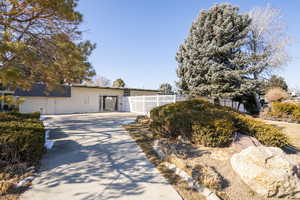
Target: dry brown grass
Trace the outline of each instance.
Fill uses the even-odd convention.
[[[223,184],[223,180],[222,176],[219,175],[214,168],[211,167],[206,165],[202,165],[198,164],[193,169],[192,173],[193,179],[198,181],[199,183],[200,184],[205,186],[213,190],[217,191],[222,189]]]
[[[178,176],[164,166],[162,161],[159,158],[152,147],[153,137],[152,133],[149,130],[149,126],[148,124],[144,124],[132,123],[134,124],[124,125],[124,127],[130,134],[133,139],[134,139],[144,152],[149,160],[151,162],[155,165],[160,172],[170,183],[177,191],[181,196],[184,200],[203,200],[207,199],[205,197],[189,187],[187,183],[184,181]]]
[[[0,184],[0,196],[4,196],[3,195],[8,193],[8,191],[12,188],[13,184],[12,182],[6,181],[1,181]]]
[[[33,172],[34,171],[26,171],[27,166],[26,163],[15,163],[17,164],[3,165],[0,168],[0,200],[18,200],[20,196],[20,195],[30,184],[30,183],[27,185],[23,187],[19,188],[14,187],[14,185],[18,183],[20,181],[29,176],[32,176]]]

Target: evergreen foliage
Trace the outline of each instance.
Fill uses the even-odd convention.
[[[67,83],[80,82],[93,76],[95,73],[87,59],[91,52],[96,46],[88,41],[81,41],[78,27],[82,20],[82,15],[75,10],[77,5],[77,0],[18,0],[7,0],[0,2],[0,77],[0,84],[14,88],[17,87],[24,89],[29,89],[33,83],[40,82],[44,83],[50,88],[62,83]]]
[[[121,78],[117,79],[113,82],[113,87],[124,88],[126,84],[125,83]]]
[[[173,95],[174,93],[172,87],[169,83],[162,83],[160,86],[159,91],[160,89],[160,94],[167,95]]]
[[[186,139],[196,144],[200,144],[213,147],[219,147],[228,146],[234,139],[236,132],[255,137],[263,144],[267,146],[273,146],[282,147],[288,144],[288,140],[282,131],[278,128],[255,119],[247,115],[235,111],[227,107],[216,105],[200,99],[194,99],[192,100],[178,102],[157,107],[151,110],[150,115],[151,121],[150,128],[155,137],[161,138],[176,139],[179,137]]]
[[[177,53],[176,59],[178,63],[177,74],[180,79],[178,83],[179,87],[193,95],[202,96],[208,96],[220,98],[229,98],[241,101],[245,95],[253,94],[256,90],[258,82],[251,77],[248,67],[249,59],[243,48],[247,42],[246,38],[248,33],[251,21],[246,14],[239,14],[239,9],[229,4],[217,4],[208,10],[201,11],[199,16],[192,24],[188,37],[180,47]]]

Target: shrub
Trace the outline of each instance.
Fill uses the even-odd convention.
[[[273,89],[268,90],[265,96],[266,100],[270,102],[280,101],[284,100],[288,98],[288,95],[283,89],[279,88],[271,88]]]
[[[266,124],[264,122],[258,121],[253,118],[252,117],[240,114],[235,114],[235,124],[238,131],[238,132],[255,137],[256,138],[263,144],[267,146],[271,146],[282,147],[288,144],[288,140],[286,136],[283,134],[281,130],[277,128],[272,125]]]
[[[4,112],[0,112],[0,122],[7,121],[35,121],[39,119],[40,118],[40,114],[39,112],[24,114],[13,112],[6,113]]]
[[[150,127],[155,136],[167,138],[175,138],[181,135],[181,136],[186,137],[190,137],[192,128],[192,122],[193,112],[192,107],[197,107],[197,102],[193,101],[186,102],[188,103],[179,102],[172,104],[170,104],[155,108],[150,112],[150,116],[152,120]]]
[[[206,123],[202,123],[196,124],[192,126],[192,141],[195,143],[202,144],[206,146],[217,147],[226,146],[231,143],[233,138],[233,134],[235,133],[235,128],[232,121],[228,119],[224,118],[225,119],[221,119],[211,120]]]
[[[267,113],[268,115],[279,118],[286,118],[295,121],[300,122],[300,104],[298,103],[280,102],[273,102],[271,106],[271,112]]]
[[[156,137],[168,138],[175,139],[179,136],[184,137],[194,143],[213,147],[228,146],[233,139],[234,133],[238,132],[241,133],[256,137],[263,144],[270,146],[276,146],[281,147],[287,144],[287,139],[280,129],[274,127],[258,121],[251,117],[235,111],[230,108],[212,104],[203,100],[191,100],[189,101],[179,102],[158,107],[152,110],[150,114],[151,120],[150,128]]]
[[[36,113],[32,114],[8,113],[0,113],[1,118],[0,119],[0,160],[10,162],[8,163],[27,162],[30,164],[34,164],[38,162],[44,152],[44,133],[45,131],[42,122],[38,120],[40,114]]]
[[[42,122],[37,120],[38,121],[24,122],[20,121],[0,122],[0,131],[2,132],[15,131],[32,130],[36,131],[37,132],[44,132],[44,127]]]
[[[3,160],[8,161],[13,163],[16,162],[24,162],[35,163],[40,160],[41,157],[44,152],[44,134],[40,132],[37,132],[33,130],[25,130],[21,131],[7,131],[9,132],[2,131],[0,135],[0,150],[1,160]]]

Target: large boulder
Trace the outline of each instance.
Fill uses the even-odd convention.
[[[235,136],[233,141],[231,145],[231,148],[238,152],[239,152],[251,146],[264,146],[254,137],[253,137],[246,135],[238,133]]]
[[[250,188],[257,193],[265,197],[290,198],[300,198],[300,170],[299,166],[296,161],[292,159],[279,148],[271,147],[260,146],[258,147],[252,146],[243,150],[239,153],[234,154],[231,158],[231,164],[233,169]]]

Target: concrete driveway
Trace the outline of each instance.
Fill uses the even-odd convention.
[[[48,116],[46,120],[52,128],[50,135],[50,139],[55,140],[54,147],[44,156],[38,177],[34,181],[32,187],[22,195],[21,199],[26,200],[117,200],[181,200],[181,198],[173,188],[159,173],[157,169],[149,162],[141,150],[124,129],[119,125],[123,122],[127,120],[135,119],[135,115],[126,113],[103,113],[99,114],[88,114],[68,115]]]

